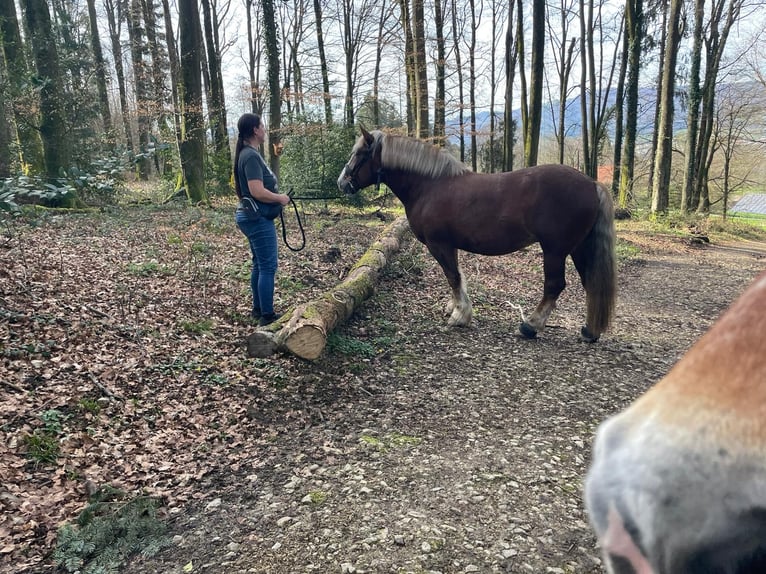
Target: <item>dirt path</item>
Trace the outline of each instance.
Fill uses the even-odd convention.
[[[342,349],[314,364],[297,363],[280,381],[282,396],[295,407],[279,408],[279,397],[257,415],[283,423],[285,430],[237,446],[250,452],[249,463],[231,468],[212,468],[197,488],[207,496],[170,517],[176,544],[151,560],[135,560],[124,573],[177,573],[190,563],[193,572],[228,573],[449,573],[482,572],[581,573],[602,571],[580,496],[595,427],[606,416],[620,409],[662,376],[765,264],[763,248],[690,247],[672,238],[659,245],[628,236],[643,253],[621,269],[618,313],[614,329],[596,345],[585,345],[576,339],[583,311],[583,295],[578,285],[569,286],[547,330],[534,342],[517,338],[518,315],[511,303],[530,309],[539,287],[540,262],[534,250],[502,258],[463,257],[477,318],[470,329],[447,329],[442,312],[447,293],[443,277],[419,245],[410,243],[386,274],[378,293],[342,331],[349,341],[364,341],[386,351],[371,357],[354,348]]]

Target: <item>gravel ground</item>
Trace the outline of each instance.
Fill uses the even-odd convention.
[[[605,417],[623,408],[664,374],[764,266],[764,246],[734,248],[717,245],[693,246],[678,238],[651,238],[621,229],[621,245],[638,248],[638,255],[621,264],[617,316],[612,330],[595,345],[582,344],[577,338],[584,311],[584,295],[569,269],[570,284],[545,331],[534,341],[517,336],[519,317],[512,304],[531,310],[541,285],[541,261],[536,249],[498,258],[462,256],[475,311],[474,325],[464,329],[448,329],[443,311],[448,289],[439,269],[419,244],[410,241],[385,273],[376,295],[341,329],[333,350],[314,363],[289,362],[272,403],[287,428],[244,443],[249,464],[212,468],[196,487],[205,497],[170,513],[174,544],[152,559],[136,559],[122,571],[131,574],[192,572],[221,573],[602,573],[597,547],[583,508],[582,487],[595,428]],[[275,415],[266,410],[256,414],[266,420]]]

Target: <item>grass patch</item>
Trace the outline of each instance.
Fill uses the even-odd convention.
[[[25,435],[23,440],[27,448],[27,455],[33,460],[38,463],[54,463],[58,457],[60,452],[60,446],[57,438],[41,429],[37,429],[31,434]]]
[[[361,435],[359,440],[364,444],[383,452],[393,449],[398,449],[407,447],[416,446],[422,443],[422,438],[416,436],[408,435],[396,432],[392,432],[380,438],[367,434]]]
[[[185,332],[199,335],[211,332],[215,326],[215,322],[211,319],[203,319],[199,320],[190,320],[181,322],[181,327]]]
[[[166,265],[162,265],[155,261],[149,261],[147,262],[142,262],[138,263],[132,262],[127,265],[126,270],[128,274],[141,277],[160,276],[166,276],[173,275],[173,272]]]

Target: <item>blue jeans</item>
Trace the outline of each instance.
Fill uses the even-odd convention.
[[[276,228],[273,221],[260,217],[254,220],[248,218],[247,214],[238,210],[235,217],[235,221],[242,232],[248,239],[252,255],[251,288],[253,299],[253,315],[268,315],[274,313],[273,301],[274,293],[275,276],[278,265],[278,256]]]

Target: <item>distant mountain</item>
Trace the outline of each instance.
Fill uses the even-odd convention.
[[[656,92],[654,88],[639,89],[638,137],[651,138],[654,127]],[[567,101],[565,116],[565,133],[568,138],[579,138],[581,134],[581,120],[580,97],[576,96]],[[557,101],[544,103],[541,127],[541,138],[553,138],[558,127],[559,115],[559,103]],[[675,103],[674,126],[674,132],[686,130],[686,107],[684,103],[685,98],[681,95],[677,95]],[[490,129],[490,112],[482,111],[476,114],[476,127],[480,142],[488,137]],[[454,116],[447,120],[447,133],[450,137],[450,141],[456,145],[459,141],[459,118]],[[611,90],[609,95],[608,104],[610,108],[614,106],[616,101],[615,90]],[[512,114],[518,125],[521,124],[521,109],[515,109]],[[503,114],[500,110],[496,115],[496,121],[498,125],[502,123]],[[608,130],[611,138],[614,132],[614,121],[612,118]],[[470,118],[466,115],[464,122],[466,132],[468,132]],[[468,142],[471,134],[466,134],[464,139]]]

